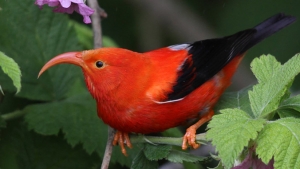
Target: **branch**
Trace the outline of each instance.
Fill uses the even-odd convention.
[[[101,48],[103,43],[102,42],[102,35],[101,22],[101,18],[106,18],[107,16],[106,12],[100,7],[97,0],[87,0],[90,7],[94,9],[96,11],[92,14],[91,18],[92,20],[92,24],[94,39],[94,48]],[[115,130],[108,126],[108,137],[105,151],[102,163],[101,165],[101,169],[108,169],[111,157],[113,145],[112,144],[113,139],[115,131]]]
[[[142,143],[159,144],[164,144],[177,146],[181,146],[183,138],[181,137],[161,137],[151,136],[137,135],[133,135],[129,137],[131,138],[130,139],[131,143]],[[196,134],[196,142],[197,142],[201,144],[207,144],[208,142],[206,139],[206,133]]]
[[[107,15],[103,9],[101,8],[100,7],[97,1],[98,0],[87,0],[90,7],[94,9],[96,11],[92,14],[91,19],[92,17],[92,25],[94,37],[94,48],[101,48],[102,46],[102,36],[101,21],[101,17],[106,19]]]
[[[108,127],[108,136],[107,140],[106,147],[102,163],[101,168],[102,169],[108,169],[112,153],[113,148],[112,141],[113,141],[115,132],[116,132],[115,129],[114,129],[109,126]]]
[[[1,118],[4,120],[9,120],[17,118],[22,116],[27,112],[18,110],[10,113],[8,113],[1,115]]]

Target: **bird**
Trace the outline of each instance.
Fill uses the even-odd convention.
[[[182,140],[182,149],[184,150],[190,147],[197,149],[200,145],[196,141],[196,130],[211,119],[214,114],[214,106],[217,102],[222,94],[231,83],[231,79],[236,71],[239,64],[248,50],[259,42],[296,21],[295,17],[279,13],[269,18],[252,28],[241,31],[229,36],[218,38],[202,40],[191,43],[178,44],[142,53],[136,52],[122,48],[107,47],[90,50],[63,53],[53,58],[45,64],[39,72],[38,77],[49,68],[58,64],[64,63],[79,66],[82,70],[85,82],[88,89],[97,104],[97,114],[105,123],[116,130],[113,141],[114,146],[119,144],[124,155],[127,155],[126,146],[132,148],[129,135],[131,133],[145,134],[156,133],[185,124],[191,121],[195,122],[187,128]]]

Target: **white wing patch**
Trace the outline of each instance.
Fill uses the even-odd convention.
[[[160,102],[162,101],[157,101],[150,96],[149,95],[149,94],[146,95],[155,103],[160,104],[164,104],[176,102],[180,101],[184,99],[184,97],[182,98],[177,99],[173,100],[164,101]]]
[[[176,45],[168,46],[169,49],[175,51],[186,49],[186,50],[190,50],[191,47],[190,44],[178,44]]]
[[[180,101],[184,99],[184,97],[179,99],[174,100],[170,100],[162,102],[156,101],[154,100],[152,101],[158,104],[164,104],[176,102]]]

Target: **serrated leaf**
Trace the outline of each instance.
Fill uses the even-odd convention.
[[[169,154],[166,158],[168,160],[172,162],[181,163],[183,163],[183,161],[188,162],[196,162],[205,161],[206,159],[205,157],[197,156],[196,156],[192,154],[181,151],[175,150],[171,150]]]
[[[276,111],[278,114],[280,118],[290,117],[299,118],[300,118],[300,112],[297,111],[292,109],[286,109],[282,110],[280,109]]]
[[[17,63],[11,58],[7,56],[2,52],[0,50],[0,66],[5,74],[7,74],[13,82],[13,84],[17,89],[17,94],[20,91],[21,87],[21,72],[19,67]],[[2,94],[3,92],[0,86]]]
[[[256,138],[259,131],[263,128],[263,124],[265,123],[265,119],[252,119],[247,113],[242,110],[238,109],[225,109],[221,110],[221,114],[213,116],[213,117],[208,126],[209,129],[207,133],[207,138],[212,140],[212,144],[216,146],[216,148],[219,153],[218,157],[221,157],[223,165],[227,168],[232,167],[234,161],[242,151],[245,146],[247,146],[249,141]]]
[[[276,78],[275,75],[277,71],[281,68],[281,66],[280,62],[278,62],[274,56],[270,55],[263,55],[259,58],[256,58],[252,61],[250,65],[252,71],[258,80],[259,83],[264,83],[268,81],[273,78]]]
[[[45,7],[41,11],[37,6],[33,4],[32,0],[23,0],[22,3],[15,1],[0,1],[0,5],[2,9],[0,17],[0,40],[0,50],[2,51],[15,60],[20,66],[22,74],[22,91],[19,92],[18,96],[34,100],[43,100],[41,101],[58,100],[63,99],[75,80],[80,76],[82,79],[82,74],[79,69],[74,66],[68,65],[57,66],[47,71],[37,81],[37,75],[42,66],[50,59],[58,54],[69,51],[77,51],[82,49],[78,42],[74,28],[68,25],[69,19],[67,15],[53,12],[51,8]],[[7,77],[0,76],[0,81],[3,88],[10,91],[14,90]],[[21,13],[23,17],[19,17]]]
[[[230,108],[237,108],[242,110],[246,112],[251,116],[254,117],[251,110],[249,98],[248,93],[248,91],[252,89],[252,86],[250,86],[236,92],[228,92],[223,94],[218,102],[214,108],[214,109],[218,111],[223,109]]]
[[[273,76],[277,77],[275,78],[270,78],[269,81],[268,81],[264,83],[260,83],[254,86],[252,91],[249,91],[249,96],[252,110],[256,118],[257,117],[264,117],[271,113],[277,109],[280,103],[281,99],[286,93],[288,87],[291,83],[295,77],[300,71],[300,54],[298,54],[293,57],[276,71]],[[255,59],[252,64],[256,64],[256,62],[260,59]]]
[[[38,133],[45,135],[57,135],[61,129],[65,135],[67,142],[74,146],[82,142],[84,149],[90,154],[96,150],[99,151],[104,152],[104,148],[106,143],[107,133],[107,129],[106,127],[97,116],[96,111],[96,106],[89,93],[84,93],[59,102],[54,102],[39,104],[30,105],[24,109],[26,113],[25,119],[28,124],[29,129],[32,129]]]
[[[300,119],[292,118],[284,118],[273,122],[268,123],[261,132],[260,132],[256,142],[257,144],[256,152],[261,159],[264,163],[268,163],[274,156],[274,167],[279,169],[292,168],[300,168],[300,129],[299,131],[300,125]]]
[[[31,105],[26,107],[23,111],[26,111],[25,120],[28,124],[29,129],[31,129],[40,134],[45,135],[57,135],[61,131],[65,134],[65,138],[67,142],[73,146],[77,145],[81,143],[84,149],[90,154],[96,151],[100,157],[103,157],[107,140],[107,127],[98,117],[96,111],[96,107],[95,102],[92,98],[89,93],[83,93],[81,94],[73,95],[73,96],[59,102],[53,102],[38,104]],[[111,161],[114,162],[118,161],[122,165],[130,166],[131,160],[133,158],[125,157],[121,152],[119,147],[115,146]],[[133,154],[135,154],[139,147],[138,146],[134,146],[133,150],[129,149],[127,150],[130,157]]]
[[[300,95],[298,95],[293,97],[292,97],[285,100],[281,103],[278,109],[282,110],[287,109],[293,109],[299,112],[300,115]]]
[[[172,146],[170,145],[156,145],[146,144],[144,148],[144,153],[146,158],[150,160],[156,160],[156,161],[164,158],[169,154],[171,149],[172,149]]]
[[[136,156],[133,161],[132,164],[131,169],[154,169],[158,168],[158,165],[156,161],[151,161],[147,159],[143,152],[144,151],[140,151]]]

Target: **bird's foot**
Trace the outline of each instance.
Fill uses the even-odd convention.
[[[187,129],[185,134],[183,138],[182,149],[185,150],[186,150],[188,146],[190,146],[195,149],[199,147],[201,145],[197,143],[196,142],[196,130],[205,123],[211,119],[214,113],[214,111],[213,110],[209,110],[207,114],[203,115],[198,122],[191,126]]]
[[[201,144],[196,143],[196,130],[195,126],[190,126],[186,131],[186,132],[183,138],[182,147],[183,150],[186,150],[188,146],[190,146],[195,149],[199,147],[200,145]]]
[[[124,143],[125,143],[127,147],[132,148],[132,145],[130,141],[128,133],[120,132],[122,131],[117,131],[114,136],[113,143],[113,145],[115,145],[119,144],[120,147],[122,152],[125,156],[128,156],[125,148]]]

